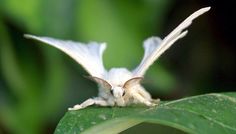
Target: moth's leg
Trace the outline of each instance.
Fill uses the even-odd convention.
[[[82,109],[95,104],[97,105],[104,106],[109,106],[109,103],[102,98],[98,97],[94,98],[92,98],[88,99],[82,103],[80,104],[75,105],[73,108],[69,108],[68,110],[77,110]]]
[[[146,99],[147,99],[153,103],[158,104],[160,101],[160,99],[152,99],[151,94],[150,96],[149,92],[147,92],[144,88],[140,86],[140,88],[138,88],[138,90],[139,94],[145,98]]]
[[[139,94],[145,98],[145,99],[152,100],[151,95],[148,93],[150,92],[148,92],[141,86],[138,87],[140,88],[137,88]]]
[[[111,106],[112,105],[111,102],[110,104],[108,100],[104,100],[104,99],[100,97],[96,97],[95,99],[94,97],[94,104],[101,106]]]
[[[159,98],[157,99],[152,99],[151,102],[156,104],[157,105],[160,103],[160,99]]]
[[[78,110],[86,107],[94,104],[94,103],[93,99],[89,98],[91,99],[88,99],[82,103],[80,104],[74,105],[73,108],[68,108],[68,110]]]
[[[147,106],[155,106],[156,104],[155,103],[151,103],[150,100],[149,100],[145,98],[137,92],[134,92],[133,95],[134,99],[140,102],[141,103],[145,104]]]

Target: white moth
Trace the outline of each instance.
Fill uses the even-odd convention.
[[[34,39],[48,44],[57,48],[61,50],[67,54],[80,64],[90,74],[89,78],[97,83],[99,87],[98,97],[88,99],[81,104],[76,104],[73,108],[69,108],[69,110],[76,110],[81,109],[87,107],[91,105],[108,106],[126,106],[132,104],[143,104],[147,106],[154,106],[158,104],[159,100],[152,99],[150,94],[141,86],[140,82],[143,78],[144,75],[147,70],[153,63],[162,54],[175,42],[186,35],[188,31],[184,30],[191,24],[193,20],[202,14],[210,10],[210,6],[199,10],[195,12],[186,19],[179,25],[168,35],[162,40],[158,37],[151,37],[144,41],[144,54],[143,58],[141,62],[134,70],[130,71],[125,68],[113,68],[108,71],[104,68],[103,63],[102,56],[107,44],[103,43],[91,42],[87,44],[77,42],[60,40],[47,37],[39,37],[32,35],[25,35],[26,38]]]

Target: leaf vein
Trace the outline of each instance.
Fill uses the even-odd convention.
[[[189,112],[197,115],[202,116],[208,120],[220,125],[221,126],[232,130],[236,131],[236,128],[234,128],[228,125],[224,124],[223,123],[216,120],[208,116],[200,114],[194,111],[190,110],[182,109],[183,108],[169,107],[163,107],[161,108],[167,109],[180,110]]]
[[[232,97],[222,94],[220,94],[212,93],[211,95],[224,98],[235,103],[236,103],[236,99]]]

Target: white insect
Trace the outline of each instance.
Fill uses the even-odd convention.
[[[186,35],[188,31],[183,29],[188,27],[192,22],[196,18],[202,14],[210,10],[210,6],[199,10],[195,12],[186,19],[179,25],[168,35],[162,40],[158,37],[151,37],[144,41],[144,56],[141,62],[134,70],[130,71],[125,68],[113,68],[108,71],[104,68],[103,63],[102,56],[107,44],[103,43],[91,42],[87,44],[77,42],[60,40],[47,37],[39,37],[32,35],[25,35],[25,37],[37,40],[46,43],[59,49],[66,53],[83,66],[86,71],[90,74],[89,78],[97,83],[99,87],[98,97],[88,99],[81,104],[76,104],[73,108],[69,108],[69,110],[76,110],[81,109],[87,107],[91,105],[110,106],[126,106],[132,104],[143,104],[147,106],[154,106],[158,104],[159,100],[152,99],[150,94],[139,84],[142,79],[146,71],[153,63],[162,54],[175,42]]]

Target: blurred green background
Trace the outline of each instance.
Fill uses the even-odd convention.
[[[207,6],[212,6],[211,11],[198,18],[189,29],[189,34],[184,38],[179,41],[160,58],[150,69],[145,76],[144,86],[155,98],[159,97],[163,100],[169,100],[176,99],[188,96],[212,92],[219,92],[234,91],[235,79],[236,72],[235,71],[236,48],[233,39],[235,39],[233,13],[233,4],[227,1],[215,1],[213,2],[201,0],[185,0],[181,1],[173,0],[138,0],[118,1],[102,0],[100,1],[90,0],[0,0],[0,133],[25,134],[40,134],[53,133],[57,124],[68,108],[89,98],[97,95],[97,89],[96,84],[84,78],[83,75],[87,75],[83,68],[68,56],[56,49],[47,45],[34,41],[23,38],[24,33],[85,42],[94,41],[103,42],[107,42],[108,46],[104,56],[104,62],[107,69],[114,67],[126,67],[131,70],[140,62],[143,54],[142,41],[151,36],[157,36],[164,37],[189,15],[200,8]]]

